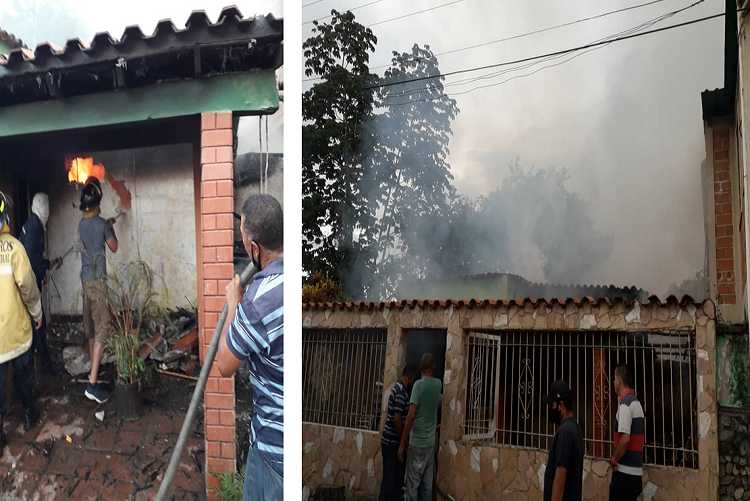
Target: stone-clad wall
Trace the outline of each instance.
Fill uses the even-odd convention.
[[[545,302],[397,304],[303,305],[303,328],[388,328],[384,388],[391,388],[395,383],[406,356],[406,329],[445,329],[447,333],[442,419],[438,465],[438,483],[441,489],[458,500],[489,499],[541,499],[540,474],[546,461],[546,453],[493,444],[464,442],[462,425],[466,392],[465,335],[470,330],[538,329],[543,330],[679,330],[696,332],[699,442],[699,470],[646,467],[644,482],[644,500],[678,499],[717,500],[719,467],[717,426],[714,306],[712,302],[679,304],[675,301],[626,304],[622,302],[593,304],[585,300],[580,302]],[[344,485],[350,493],[377,495],[382,469],[377,434],[304,423],[303,428],[303,484],[309,494],[318,485]],[[585,464],[584,499],[606,499],[609,481],[608,462],[587,459]],[[387,402],[387,390],[384,394],[383,413]]]
[[[351,491],[360,491],[375,495],[379,492],[380,481],[382,477],[382,458],[380,452],[380,434],[376,432],[305,423],[303,423],[303,472],[304,500],[312,493],[312,486],[344,486]]]
[[[719,424],[720,484],[720,500],[750,500],[750,410],[744,409],[738,409],[720,408],[719,413],[720,419]]]

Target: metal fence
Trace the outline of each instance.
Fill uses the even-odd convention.
[[[613,436],[618,401],[613,388],[614,370],[618,363],[627,363],[632,373],[635,392],[643,407],[646,419],[644,463],[698,469],[697,443],[698,439],[695,336],[690,332],[503,331],[499,332],[471,332],[467,338],[468,370],[464,431],[466,439],[483,440],[503,444],[547,450],[555,433],[541,400],[553,380],[563,379],[570,385],[574,399],[573,410],[584,436],[586,456],[610,459],[614,451]]]
[[[354,330],[338,329],[329,330],[319,329],[303,329],[302,354],[302,365],[303,421],[329,425],[377,431],[380,425],[387,330],[383,329],[358,329]]]

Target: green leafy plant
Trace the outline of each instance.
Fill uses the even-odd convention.
[[[344,292],[342,286],[329,277],[318,272],[313,274],[308,283],[303,285],[302,294],[303,303],[330,302],[341,302],[349,300]]]
[[[729,385],[733,400],[744,407],[750,408],[750,369],[747,362],[743,356],[743,351],[736,346],[730,358],[731,375]]]
[[[243,490],[245,475],[245,467],[243,466],[239,472],[225,472],[214,475],[220,480],[221,484],[220,486],[214,488],[214,493],[223,501],[241,501],[243,496]]]
[[[132,384],[140,382],[147,372],[146,361],[139,356],[140,349],[146,344],[141,341],[140,332],[146,318],[167,318],[166,309],[160,304],[159,295],[155,286],[159,278],[145,262],[139,260],[126,263],[109,264],[108,282],[97,282],[96,286],[105,294],[107,303],[115,318],[108,326],[109,331],[104,350],[115,355],[119,378],[124,382]],[[166,291],[166,284],[161,280],[163,288]]]

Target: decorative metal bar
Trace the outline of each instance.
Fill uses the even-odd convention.
[[[576,417],[584,433],[586,456],[609,458],[613,452],[614,428],[618,397],[610,395],[614,368],[621,361],[629,364],[633,378],[633,385],[643,405],[647,423],[644,459],[647,464],[696,468],[695,410],[696,402],[692,381],[695,376],[694,332],[527,331],[468,333],[467,406],[464,427],[466,438],[484,440],[531,449],[546,449],[555,429],[549,426],[541,397],[553,380],[566,377],[573,391]],[[671,441],[667,435],[667,430],[671,430]],[[661,383],[661,390],[654,388]]]
[[[387,329],[360,329],[356,330],[334,329],[303,329],[303,420],[334,426],[342,426],[377,431],[380,425],[383,384]]]

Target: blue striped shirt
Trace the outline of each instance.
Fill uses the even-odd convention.
[[[226,337],[228,348],[239,360],[248,360],[250,367],[250,380],[253,390],[253,407],[254,413],[251,425],[251,445],[257,441],[261,457],[267,461],[283,462],[283,361],[284,357],[283,340],[283,284],[284,280],[283,258],[272,262],[264,269],[255,275],[253,281],[246,290]]]
[[[405,424],[410,405],[410,396],[408,391],[400,379],[392,389],[389,396],[388,403],[387,417],[381,439],[381,443],[385,445],[399,444],[401,440],[401,436],[396,429],[395,420],[395,414],[401,415],[402,425]]]

